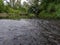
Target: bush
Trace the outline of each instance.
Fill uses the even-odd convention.
[[[46,19],[56,19],[60,18],[60,17],[55,14],[57,13],[53,13],[51,14],[47,12],[43,11],[39,14],[39,18]]]
[[[29,14],[28,17],[31,18],[35,18],[35,15],[33,14]]]
[[[57,4],[53,3],[49,3],[49,5],[47,7],[47,12],[49,13],[53,13],[57,10],[55,10],[55,5]]]

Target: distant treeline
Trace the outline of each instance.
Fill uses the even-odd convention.
[[[7,13],[11,15],[20,15],[20,14],[27,14],[26,16],[28,16],[26,18],[28,17],[28,18],[35,18],[36,16],[37,18],[44,18],[44,19],[60,19],[60,0],[29,0],[29,4],[28,3],[24,2],[24,5],[23,6],[20,4],[21,3],[21,0],[17,0],[17,2],[15,2],[15,0],[10,0],[10,2],[7,2],[7,4],[5,6],[3,2],[3,0],[0,0],[0,13]],[[19,16],[17,18],[19,17]],[[30,4],[30,5],[29,4]],[[23,16],[24,16],[24,15]],[[13,17],[13,16],[12,16]]]

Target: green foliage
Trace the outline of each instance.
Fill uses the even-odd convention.
[[[35,16],[39,15],[40,10],[39,7],[33,6],[32,6],[28,9],[28,13],[36,14],[35,15]]]
[[[57,17],[55,13],[53,13],[51,14],[44,11],[43,11],[39,14],[39,18],[46,19],[57,19]]]
[[[35,14],[35,16],[39,15],[40,11],[39,4],[38,6],[39,0],[34,0],[33,5],[29,7],[28,12],[31,13]]]
[[[28,16],[28,18],[35,18],[35,15],[30,13]]]
[[[57,4],[55,7],[56,11],[56,15],[59,19],[60,17],[60,4]]]
[[[4,1],[0,0],[0,13],[4,12],[3,11],[3,6],[4,8],[3,2]]]
[[[0,0],[0,13],[8,13],[8,17],[6,18],[14,19],[27,18],[36,18],[37,17],[47,19],[60,19],[60,0],[41,0],[41,5],[40,3],[40,5],[37,4],[40,2],[40,0],[34,0],[32,4],[33,5],[28,5],[26,2],[23,7],[20,5],[17,6],[17,4],[13,7],[12,8],[10,4],[12,3],[8,3],[8,5],[4,5],[3,2],[3,0]],[[23,16],[19,14],[29,14],[27,15],[23,15]]]
[[[60,0],[42,0],[40,7],[40,11],[41,9],[39,16],[39,18],[50,19],[60,19],[60,5],[59,7],[60,3],[59,4]]]
[[[53,3],[49,3],[49,5],[47,7],[47,11],[48,13],[52,13],[56,11],[55,8],[55,4]]]

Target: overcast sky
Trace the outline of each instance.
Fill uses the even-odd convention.
[[[22,5],[24,1],[27,2],[29,2],[27,0],[21,0],[21,3]],[[3,2],[6,4],[6,1]],[[8,0],[7,0],[8,2],[10,1]]]
[[[27,2],[29,2],[27,0],[21,0],[21,3],[22,5],[24,1]]]

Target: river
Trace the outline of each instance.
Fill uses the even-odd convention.
[[[16,20],[4,19],[0,19],[0,45],[60,45],[60,21],[58,20],[50,20],[36,19],[24,19]]]

